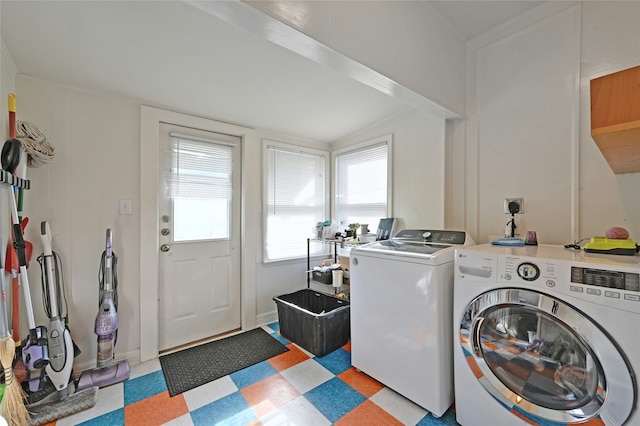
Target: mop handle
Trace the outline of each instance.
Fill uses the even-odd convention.
[[[8,101],[9,123],[9,138],[16,138],[16,96],[12,93],[8,93]]]
[[[20,267],[20,281],[21,279],[25,300],[29,329],[32,330],[36,328],[28,279],[26,265],[25,243],[22,234],[21,224],[18,221],[18,217],[15,197],[13,195],[11,191],[9,196],[11,203],[10,205],[14,231],[14,247],[16,251]]]
[[[11,336],[9,329],[6,301],[5,273],[4,268],[4,260],[2,250],[0,250],[0,316],[0,338],[5,338]],[[3,244],[0,238],[0,246]]]
[[[43,246],[43,255],[45,267],[45,277],[51,301],[50,308],[51,320],[59,317],[57,298],[57,288],[56,277],[53,266],[53,257],[51,231],[49,224],[46,220],[41,223],[41,239]]]

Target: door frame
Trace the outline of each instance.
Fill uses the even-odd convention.
[[[158,146],[160,134],[159,127],[162,122],[241,137],[241,192],[240,243],[241,329],[248,329],[256,327],[256,263],[250,259],[251,247],[257,246],[260,229],[255,225],[256,221],[246,220],[246,206],[252,204],[248,199],[260,199],[260,193],[253,194],[247,184],[247,146],[260,146],[259,139],[254,129],[142,105],[140,120],[140,147],[141,151],[140,166],[140,336],[140,362],[157,358],[159,354],[159,257],[159,219],[158,205],[159,153]]]

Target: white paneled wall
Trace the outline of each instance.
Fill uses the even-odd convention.
[[[565,244],[574,240],[603,234],[611,226],[623,226],[629,230],[633,239],[640,240],[640,174],[614,175],[590,135],[590,110],[589,81],[594,78],[640,64],[640,2],[584,2],[573,5],[553,1],[507,31],[503,28],[498,36],[489,35],[469,43],[468,113],[465,142],[456,141],[456,148],[466,143],[463,153],[457,148],[452,163],[466,162],[467,183],[452,185],[453,206],[466,205],[465,223],[478,242],[488,242],[491,235],[501,234],[509,217],[501,211],[504,197],[525,197],[525,214],[516,216],[518,231],[535,230],[541,243]],[[450,210],[447,217],[453,222],[461,222]],[[460,201],[464,193],[465,204]]]
[[[636,242],[640,239],[640,173],[615,175],[598,149],[590,134],[590,80],[605,75],[640,65],[640,2],[600,2],[584,2],[582,6],[582,27],[580,101],[580,207],[579,211],[580,237],[601,235],[611,226],[621,226],[627,228]]]
[[[517,231],[524,236],[526,230],[535,230],[541,242],[559,244],[571,239],[571,205],[574,185],[573,172],[576,166],[572,156],[578,141],[574,130],[577,122],[577,78],[579,70],[579,7],[574,7],[535,24],[523,30],[482,47],[476,53],[476,94],[475,105],[477,117],[478,193],[479,240],[486,242],[489,235],[501,234],[510,216],[503,213],[504,197],[524,197],[525,214],[516,216]]]

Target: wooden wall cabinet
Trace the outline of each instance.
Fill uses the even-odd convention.
[[[632,68],[591,80],[590,85],[591,109],[591,135],[615,174],[640,172],[640,66]]]

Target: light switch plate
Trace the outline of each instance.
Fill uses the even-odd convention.
[[[121,199],[119,202],[119,213],[122,215],[128,215],[132,214],[132,201],[129,199]]]

